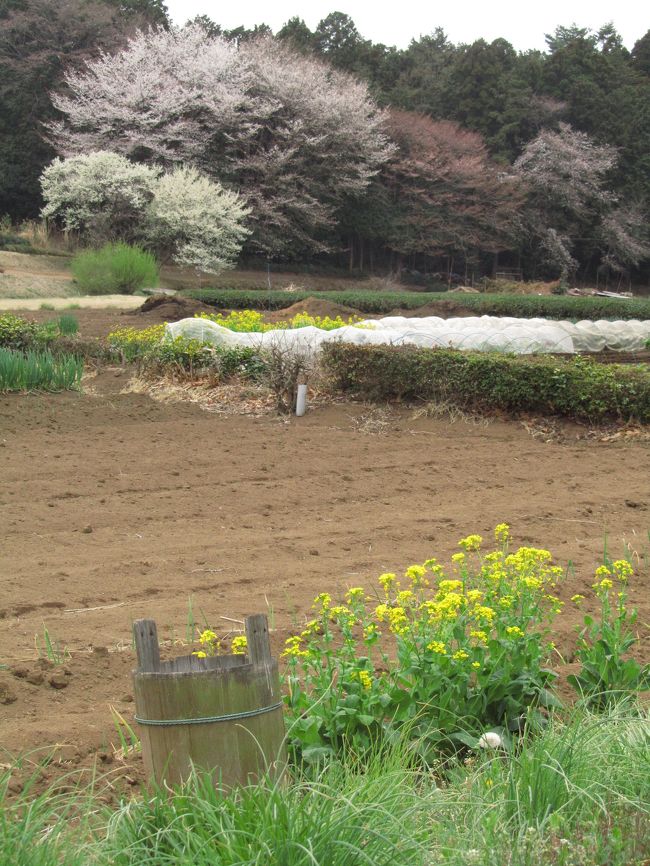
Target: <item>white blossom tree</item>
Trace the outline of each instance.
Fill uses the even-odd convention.
[[[598,224],[615,204],[615,198],[607,187],[607,174],[617,164],[616,150],[610,146],[598,144],[585,134],[572,129],[568,124],[560,124],[559,131],[543,130],[525,149],[514,165],[515,172],[524,182],[528,190],[528,198],[521,222],[521,234],[533,255],[539,262],[554,271],[564,280],[577,270],[578,258],[588,261],[592,251],[597,251]],[[573,255],[578,243],[582,248],[582,256]]]
[[[154,196],[146,211],[146,233],[149,243],[164,257],[170,257],[176,264],[193,266],[204,272],[215,273],[234,264],[249,232],[242,223],[249,212],[240,196],[223,188],[191,167],[180,166],[158,178],[154,187]]]
[[[97,245],[116,240],[144,245],[161,259],[215,273],[234,264],[249,231],[243,224],[248,211],[239,194],[223,188],[191,167],[178,166],[169,171],[130,162],[125,156],[104,151],[55,161],[43,172],[41,180],[45,205],[41,215],[57,222],[67,231],[75,231],[84,243]]]
[[[393,150],[382,130],[382,115],[369,96],[365,85],[268,37],[233,45],[193,24],[181,29],[140,32],[122,52],[89,61],[83,70],[66,74],[66,93],[54,97],[55,105],[66,117],[50,129],[60,151],[66,154],[108,147],[136,160],[160,164],[189,163],[219,182],[241,192],[250,205],[250,223],[255,247],[273,255],[323,248],[338,209],[348,196],[361,192]]]
[[[58,222],[65,231],[76,233],[90,244],[116,240],[132,240],[142,224],[144,211],[154,195],[153,190],[159,171],[145,165],[132,163],[121,155],[104,151],[100,151],[67,159],[55,159],[41,174],[41,185],[45,204],[41,216]]]
[[[65,91],[51,95],[54,106],[66,116],[64,120],[50,124],[50,131],[59,152],[66,156],[100,150],[110,150],[133,158],[168,163],[198,159],[215,130],[216,120],[224,129],[233,125],[241,107],[245,90],[245,72],[238,60],[236,47],[221,38],[209,38],[201,27],[194,25],[182,29],[138,31],[123,50],[114,54],[103,52],[79,69],[69,69],[65,75]]]

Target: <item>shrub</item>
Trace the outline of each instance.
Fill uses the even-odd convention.
[[[372,399],[407,398],[448,400],[459,406],[489,411],[497,409],[515,413],[529,411],[555,414],[592,421],[608,418],[635,419],[643,423],[650,422],[650,372],[646,365],[604,365],[579,357],[569,360],[541,356],[533,358],[491,353],[389,346],[360,346],[335,342],[323,345],[321,356],[324,367],[332,376],[334,386]]]
[[[16,349],[21,350],[29,348],[33,345],[38,333],[39,327],[36,322],[26,320],[8,313],[0,314],[0,348]]]
[[[557,320],[590,320],[609,319],[613,320],[650,319],[650,300],[641,298],[625,300],[597,297],[513,295],[486,294],[403,292],[382,292],[362,290],[340,291],[335,292],[306,290],[293,292],[232,289],[188,289],[185,294],[217,307],[243,309],[248,308],[273,310],[285,308],[316,294],[318,298],[353,307],[362,312],[375,314],[388,313],[396,308],[415,309],[427,305],[452,302],[457,307],[477,315],[510,316],[524,318],[542,317]]]
[[[74,277],[81,290],[93,295],[118,293],[131,294],[144,286],[152,287],[158,284],[158,267],[154,256],[140,248],[123,243],[106,244],[100,250],[88,250],[78,253],[72,261],[71,268]]]
[[[452,557],[451,574],[434,558],[405,570],[405,584],[392,572],[379,576],[380,591],[375,599],[359,586],[348,590],[344,603],[334,603],[327,592],[314,599],[315,617],[300,634],[288,639],[285,650],[290,734],[294,748],[307,762],[347,747],[364,751],[401,731],[417,742],[417,748],[429,760],[435,760],[440,751],[476,746],[485,730],[499,731],[503,742],[526,721],[529,726],[538,718],[530,708],[560,705],[549,689],[556,675],[545,667],[550,648],[546,640],[549,624],[562,605],[554,593],[564,570],[552,565],[549,551],[525,547],[508,553],[509,527],[501,523],[495,530],[497,549],[481,555],[482,537],[473,534],[460,541],[461,550]]]
[[[83,372],[83,362],[80,358],[68,355],[54,356],[48,352],[30,352],[24,353],[7,349],[0,349],[0,392],[15,392],[39,390],[48,391],[70,390],[79,388]]]

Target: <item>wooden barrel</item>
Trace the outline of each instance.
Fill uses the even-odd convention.
[[[138,620],[133,624],[139,667],[133,672],[136,719],[140,727],[144,765],[148,778],[159,784],[175,785],[187,779],[193,766],[211,771],[217,787],[226,789],[254,781],[266,772],[276,774],[285,764],[285,731],[277,661],[271,657],[267,618],[263,614],[246,617],[247,655],[229,655],[201,658],[191,655],[161,662],[156,627],[153,620]]]

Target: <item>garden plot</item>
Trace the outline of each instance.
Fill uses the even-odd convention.
[[[327,406],[298,420],[213,414],[186,403],[158,403],[141,394],[124,393],[129,373],[113,368],[92,379],[93,393],[1,397],[0,464],[3,477],[0,505],[3,539],[0,641],[0,685],[5,689],[0,724],[0,740],[12,753],[62,742],[60,772],[104,753],[115,738],[111,705],[129,722],[133,721],[131,623],[138,617],[154,617],[172,654],[182,654],[190,617],[235,634],[245,613],[269,612],[276,651],[295,627],[311,617],[312,599],[322,591],[340,597],[349,586],[376,586],[377,575],[435,555],[448,563],[458,539],[473,531],[487,536],[501,520],[510,523],[516,543],[547,547],[568,572],[559,590],[567,605],[575,593],[589,594],[595,568],[602,562],[604,545],[614,558],[628,552],[639,572],[631,584],[631,603],[640,609],[639,623],[649,622],[650,490],[647,479],[648,447],[641,437],[619,438],[612,442],[575,440],[586,429],[567,425],[556,441],[533,438],[520,423],[496,421],[480,427],[462,419],[452,423],[398,409],[387,413],[382,427],[364,425],[367,407],[350,403]],[[54,686],[49,680],[61,671],[39,667],[36,643],[45,655],[45,627],[52,642],[71,654]],[[579,612],[570,610],[554,622],[554,639],[561,654],[573,643]],[[19,665],[27,671],[21,679],[8,668]]]
[[[642,350],[650,339],[650,321],[584,321],[576,322],[486,316],[442,319],[438,317],[412,318],[390,316],[378,319],[369,319],[334,329],[326,330],[313,326],[256,333],[234,332],[208,319],[184,319],[167,325],[167,333],[173,338],[180,336],[215,345],[260,348],[278,347],[300,352],[314,352],[325,342],[339,341],[361,345],[413,345],[421,347],[441,347],[471,350],[512,352],[516,354],[593,353],[608,350],[627,352]]]

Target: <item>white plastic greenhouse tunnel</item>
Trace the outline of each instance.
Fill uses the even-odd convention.
[[[324,342],[339,341],[361,345],[413,345],[421,347],[442,347],[468,350],[509,352],[519,354],[558,353],[591,353],[605,350],[631,352],[642,350],[650,339],[650,321],[584,321],[576,322],[486,316],[442,319],[438,317],[412,318],[392,316],[383,318],[367,320],[328,331],[311,326],[250,333],[234,332],[207,319],[190,318],[166,325],[166,333],[173,338],[181,336],[213,345],[247,347],[262,349],[277,346],[305,353],[315,353]]]

